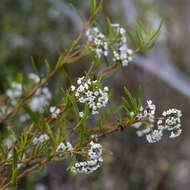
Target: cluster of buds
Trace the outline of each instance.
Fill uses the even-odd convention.
[[[41,87],[43,88],[39,88],[36,92],[35,94],[31,99],[29,103],[29,106],[34,112],[39,111],[43,112],[44,110],[45,105],[49,105],[50,100],[52,96],[51,93],[47,87]]]
[[[44,134],[40,135],[37,139],[37,137],[34,138],[32,143],[34,144],[32,145],[35,145],[39,143],[44,143],[44,142],[49,140],[49,136],[47,134]]]
[[[71,167],[71,171],[76,174],[79,173],[87,174],[91,173],[95,171],[100,167],[102,162],[103,162],[102,153],[102,146],[100,144],[96,143],[95,144],[92,140],[90,143],[90,147],[88,151],[88,154],[89,160],[81,162],[79,162],[75,163],[75,165]]]
[[[118,24],[112,24],[112,27],[116,30],[117,42],[115,44],[113,53],[114,57],[113,59],[114,61],[118,61],[122,63],[123,66],[127,66],[129,62],[131,62],[133,59],[133,52],[132,50],[128,48],[127,43],[126,32],[124,28],[120,27],[120,25]]]
[[[180,135],[182,131],[181,126],[181,121],[180,119],[182,115],[181,111],[176,109],[170,109],[162,113],[162,117],[157,120],[157,128],[155,128],[155,115],[156,107],[152,102],[151,100],[147,101],[147,107],[144,109],[145,108],[141,107],[139,114],[137,114],[136,118],[138,121],[134,124],[132,126],[139,130],[136,132],[139,137],[146,135],[146,138],[149,143],[154,143],[159,142],[162,138],[164,129],[165,130],[167,130],[171,132],[170,136],[168,137],[173,138],[174,138]],[[131,114],[134,115],[134,113]]]
[[[73,150],[73,147],[71,143],[67,141],[66,143],[61,142],[58,146],[56,150],[56,152],[61,151],[66,151],[64,150],[71,151]]]
[[[40,82],[40,77],[37,75],[33,73],[30,73],[28,76],[29,79],[34,81],[35,84],[36,82],[36,84]]]
[[[113,31],[115,32],[115,38],[118,39],[114,42],[113,47],[110,47],[114,57],[113,60],[115,62],[122,62],[120,63],[124,66],[127,66],[129,62],[131,62],[133,59],[133,51],[127,47],[127,40],[126,33],[125,29],[119,26],[121,25],[117,24],[112,24]],[[88,37],[89,45],[90,49],[97,54],[98,58],[101,58],[101,55],[108,56],[109,46],[107,42],[108,41],[104,34],[101,33],[97,27],[93,27],[95,28],[88,29],[86,33],[87,39]]]
[[[105,37],[99,30],[97,27],[93,27],[95,28],[89,29],[87,30],[86,35],[88,39],[88,40],[91,44],[90,47],[92,51],[96,52],[97,55],[99,59],[100,59],[102,55],[107,56],[108,56],[108,44]]]
[[[11,87],[11,88],[6,90],[6,95],[10,98],[11,102],[10,102],[13,106],[17,104],[17,100],[20,96],[21,98],[22,92],[22,87],[20,83],[16,82],[12,82]]]
[[[100,113],[97,111],[101,108],[106,106],[109,100],[108,95],[109,88],[108,87],[104,87],[104,89],[101,89],[98,81],[96,80],[92,81],[91,79],[87,79],[83,76],[84,77],[78,78],[77,83],[79,85],[75,86],[71,85],[71,91],[73,91],[75,96],[78,100],[80,103],[85,104],[87,103],[92,111],[92,114],[96,114]],[[84,116],[83,115],[83,112],[80,112],[80,117]]]
[[[182,115],[181,111],[176,109],[170,109],[166,111],[165,111],[162,113],[163,119],[159,119],[157,122],[158,128],[160,130],[167,130],[171,132],[170,137],[170,138],[174,138],[180,135],[182,131],[181,126],[181,122],[180,118]]]
[[[146,134],[150,133],[153,128],[154,128],[155,114],[156,106],[151,102],[153,101],[149,100],[147,101],[147,105],[145,109],[142,107],[141,107],[139,112],[136,117],[138,121],[139,120],[146,119],[144,120],[148,122],[135,122],[137,123],[133,124],[133,127],[140,130],[137,130],[137,136],[141,137]],[[134,115],[133,111],[131,114],[132,115]]]
[[[53,117],[57,117],[57,115],[61,113],[61,110],[58,108],[54,106],[53,106],[51,107],[50,108],[50,112],[52,116]]]
[[[28,104],[28,105],[32,111],[37,112],[35,111],[39,111],[43,112],[44,110],[45,105],[49,105],[50,100],[52,96],[50,90],[46,87],[42,87],[40,88],[39,88],[30,100]],[[7,97],[10,99],[10,107],[9,105],[6,109],[4,108],[2,109],[2,113],[6,112],[3,110],[10,110],[12,106],[15,106],[18,102],[22,95],[22,87],[21,83],[16,82],[12,82],[11,86],[6,92]],[[40,82],[40,80],[39,76],[33,73],[31,73],[28,75],[28,79],[32,82],[36,84]],[[25,114],[26,115],[21,115],[19,118],[21,122],[24,122],[30,118]]]

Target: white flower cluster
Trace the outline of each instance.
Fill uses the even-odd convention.
[[[163,131],[162,130],[158,130],[157,129],[153,130],[148,134],[146,136],[147,141],[150,143],[155,143],[160,141],[163,135]]]
[[[33,73],[30,73],[28,76],[29,79],[33,80],[36,84],[40,82],[40,77],[37,75]]]
[[[52,96],[51,93],[47,87],[41,87],[43,88],[39,88],[31,99],[29,103],[29,106],[34,112],[39,111],[43,112],[44,110],[45,105],[49,105],[49,102]]]
[[[8,113],[11,109],[10,107],[3,105],[5,106],[1,106],[0,109],[0,118],[2,118],[4,114]]]
[[[170,109],[168,110],[163,112],[162,115],[164,118],[165,119],[160,119],[157,121],[158,129],[162,130],[166,130],[171,131],[170,138],[174,138],[179,136],[180,135],[182,131],[181,126],[181,119],[180,119],[182,115],[181,111],[177,109]]]
[[[90,149],[88,151],[89,160],[82,162],[75,163],[75,164],[72,168],[71,166],[71,171],[76,174],[79,173],[88,174],[93,172],[98,169],[103,161],[102,154],[102,146],[100,144],[96,143],[95,144],[92,140],[90,143],[91,148],[90,146]]]
[[[78,86],[76,87],[72,85],[71,87],[71,91],[73,91],[75,96],[79,101],[79,102],[83,104],[87,103],[92,111],[92,114],[97,114],[99,113],[98,110],[99,109],[106,106],[109,100],[108,95],[109,88],[105,86],[103,90],[99,88],[97,80],[91,81],[91,79],[85,79],[84,75],[83,77],[79,78],[78,78],[77,82]],[[84,112],[80,112],[80,117],[83,117]]]
[[[72,151],[73,149],[73,148],[70,142],[66,142],[66,146],[65,143],[61,142],[58,146],[56,150],[56,152],[60,151],[61,150],[63,151],[67,150],[68,151]]]
[[[42,143],[48,140],[49,140],[49,136],[46,134],[41,134],[43,135],[39,135],[41,136],[37,138],[37,137],[34,138],[32,143],[34,144],[32,145],[35,145],[39,143],[40,141]]]
[[[113,50],[113,56],[114,56],[113,60],[121,62],[123,66],[127,66],[129,62],[131,62],[133,59],[133,51],[127,47],[127,39],[125,29],[119,26],[121,25],[117,24],[113,24],[111,25],[115,31],[115,37],[117,37],[117,41],[114,44],[112,48]],[[86,33],[87,37],[89,42],[91,42],[90,47],[92,51],[96,52],[96,53],[100,59],[101,55],[108,56],[108,45],[106,37],[101,33],[97,27],[93,27],[95,28],[88,29]]]
[[[134,127],[139,130],[135,133],[140,137],[144,135],[146,135],[146,138],[149,143],[155,143],[160,141],[163,135],[163,131],[166,130],[171,131],[170,138],[174,138],[180,135],[182,131],[181,128],[181,121],[180,119],[182,115],[181,111],[176,109],[170,109],[166,111],[165,110],[162,114],[163,117],[158,120],[157,122],[157,126],[156,130],[154,125],[155,121],[155,115],[156,107],[152,102],[150,99],[148,102],[147,100],[147,106],[145,109],[142,107],[141,106],[140,113],[136,116],[137,120],[143,120],[144,118],[144,121],[139,121],[132,125]],[[134,114],[133,112],[132,115]]]
[[[95,28],[88,29],[86,33],[86,35],[88,39],[88,41],[92,43],[91,48],[92,51],[96,52],[97,55],[99,59],[100,57],[101,59],[101,55],[108,56],[108,42],[107,44],[105,36],[101,33],[97,27],[93,27]]]
[[[39,88],[30,100],[28,105],[34,112],[39,111],[43,111],[45,105],[49,105],[49,102],[52,96],[51,93],[47,87],[41,87],[43,88]],[[10,99],[11,107],[7,108],[8,110],[13,106],[14,106],[18,103],[18,99],[21,97],[22,93],[22,88],[21,84],[17,82],[14,82],[11,84],[11,88],[7,89],[6,94]],[[33,73],[30,73],[28,76],[28,78],[36,83],[36,84],[39,83],[40,79],[39,76]],[[27,121],[25,120],[29,119],[27,115],[23,115],[19,118],[21,122]]]
[[[115,48],[114,48],[115,50],[113,52],[114,56],[113,60],[116,61],[121,61],[121,62],[123,66],[127,66],[129,62],[131,62],[133,59],[133,52],[132,50],[128,48],[127,43],[126,32],[124,28],[120,27],[120,25],[118,24],[112,24],[112,26],[116,31],[116,36],[118,36],[117,43],[115,44]]]
[[[9,150],[16,141],[15,137],[12,135],[10,135],[6,138],[2,140],[4,141],[2,141],[4,146],[7,146]]]
[[[11,85],[11,88],[7,90],[6,91],[6,95],[10,98],[11,102],[11,106],[12,104],[13,106],[17,104],[17,98],[19,98],[22,94],[22,89],[21,84],[17,82],[13,82]]]
[[[25,166],[25,164],[23,163],[18,163],[17,166],[18,170],[19,169]],[[17,162],[24,160],[26,157],[25,152],[22,157],[22,159],[20,155],[19,157],[19,161]]]
[[[60,112],[61,114],[61,110],[60,109],[55,107],[56,106],[52,106],[51,108],[50,106],[50,112],[53,117],[56,117]]]
[[[137,131],[137,136],[142,137],[144,135],[149,133],[152,129],[154,127],[155,115],[156,106],[154,104],[153,105],[151,100],[148,100],[147,103],[147,107],[144,109],[142,106],[140,109],[139,115],[138,113],[136,117],[138,121],[139,120],[140,120],[144,118],[148,121],[146,124],[146,125],[145,127],[143,122],[138,122],[132,125],[137,129],[142,128],[144,129],[142,129]]]

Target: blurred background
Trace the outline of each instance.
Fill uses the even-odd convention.
[[[190,39],[190,0],[105,0],[102,13],[98,17],[98,21],[100,25],[104,26],[105,18],[109,17],[113,23],[120,23],[131,30],[135,27],[135,22],[139,20],[148,25],[152,24],[155,28],[159,23],[161,17],[164,21],[164,23],[161,34],[154,49],[138,56],[133,63],[119,71],[106,83],[113,91],[113,100],[115,104],[121,103],[121,97],[123,94],[123,87],[127,86],[136,96],[138,87],[141,84],[143,91],[143,100],[151,99],[157,105],[159,113],[171,107],[181,109],[183,113],[183,134],[178,138],[171,140],[166,137],[160,143],[154,144],[148,144],[144,138],[138,138],[133,128],[118,134],[114,134],[102,140],[103,146],[114,155],[105,154],[105,161],[102,167],[96,173],[89,175],[71,176],[66,170],[68,163],[62,162],[52,162],[48,164],[44,171],[24,178],[19,186],[20,190],[59,190],[66,189],[70,190],[74,189],[85,190],[158,190],[188,190],[190,186],[190,140],[189,136],[190,132],[189,126],[190,120]],[[28,73],[32,71],[31,60],[32,55],[41,73],[45,70],[44,60],[48,58],[49,64],[54,66],[60,51],[67,47],[82,29],[83,25],[80,18],[72,8],[71,3],[75,6],[82,17],[87,20],[89,13],[89,0],[35,0],[31,1],[21,0],[1,0],[0,5],[0,91],[2,95],[10,85],[11,81],[15,80],[17,73]],[[49,82],[49,86],[52,92],[68,83],[64,72],[58,72],[60,73]],[[81,76],[89,64],[82,62],[69,67],[75,78]]]

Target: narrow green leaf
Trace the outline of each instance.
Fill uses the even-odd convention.
[[[12,184],[14,185],[18,184],[17,183],[18,169],[16,167],[13,171],[12,176]],[[16,188],[15,187],[15,189],[16,189]]]
[[[28,137],[28,133],[27,132],[23,132],[25,133],[21,136],[20,137],[20,149],[23,150],[24,149],[27,142]]]
[[[141,38],[139,32],[137,30],[135,31],[137,40],[140,47],[141,47],[142,43],[141,42]]]
[[[49,77],[51,70],[50,66],[47,60],[48,59],[45,59],[45,63],[47,72],[47,77]]]
[[[154,40],[151,44],[146,47],[141,50],[143,51],[148,50],[152,50],[150,49],[154,48],[155,44],[156,44],[156,40]]]
[[[18,145],[20,145],[20,138],[19,137],[9,125],[8,128],[8,129],[15,138],[17,141]]]
[[[79,111],[77,104],[74,98],[68,94],[68,96],[73,106],[74,110],[76,116],[78,121],[80,120]]]
[[[132,108],[130,104],[128,102],[124,97],[121,97],[124,103],[125,103],[128,108],[132,110]]]
[[[109,35],[108,39],[111,40],[113,36],[113,32],[110,19],[107,17],[106,19],[108,24],[109,34]]]
[[[18,80],[21,85],[22,96],[26,95],[25,94],[24,84],[23,79],[23,75],[24,74],[20,73],[18,75]]]
[[[33,57],[31,57],[31,61],[34,72],[39,76],[40,76],[40,74],[38,70]]]
[[[76,157],[77,156],[73,156],[71,163],[69,165],[66,170],[68,171],[69,170],[72,168],[72,165],[73,167],[76,162],[77,162]]]
[[[98,6],[96,10],[96,14],[100,12],[102,8],[103,2],[103,0],[100,0]]]
[[[90,56],[96,65],[99,63],[99,59],[96,53],[96,52],[93,51],[89,48],[87,48],[87,50]]]
[[[133,37],[132,33],[128,32],[130,31],[126,29],[126,32],[128,36],[136,48],[137,47],[138,47],[137,43],[134,36]]]
[[[48,129],[48,135],[49,133],[51,140],[52,138],[53,143],[56,144],[56,140],[53,134],[53,132],[49,125],[46,123],[47,131]]]
[[[110,64],[108,59],[105,55],[104,57],[103,55],[104,61],[106,64],[106,66],[109,66]]]
[[[80,125],[81,124],[88,118],[89,108],[88,104],[85,104],[85,109],[84,114],[80,121]]]
[[[139,85],[138,94],[138,110],[140,110],[142,103],[142,89]]]
[[[119,32],[110,43],[109,45],[112,45],[116,43],[120,35]]]
[[[38,120],[36,114],[30,109],[28,105],[25,104],[22,106],[25,111],[30,117],[33,122],[37,123]]]
[[[137,108],[137,104],[135,99],[134,99],[129,91],[125,86],[124,89],[124,90],[127,96],[129,97],[130,101],[134,108],[135,110]]]
[[[152,35],[151,40],[156,36],[157,36],[157,33],[158,35],[160,31],[163,24],[163,20],[161,18],[160,23],[155,33]]]
[[[41,147],[41,143],[38,143],[36,146],[34,153],[34,157],[38,156],[39,152],[40,154]]]
[[[85,22],[84,18],[81,16],[81,15],[78,10],[75,6],[73,6],[72,2],[70,5],[74,11],[80,19],[84,26]]]
[[[68,110],[69,106],[69,98],[70,97],[66,96],[65,104],[63,110],[62,111],[64,112]]]
[[[40,118],[37,124],[37,126],[41,129],[45,129],[46,127],[46,121],[44,116],[43,113],[39,112],[38,115],[39,113],[39,118]]]
[[[55,66],[56,70],[60,67],[60,66],[63,60],[64,57],[65,56],[61,53],[56,64],[56,68]]]
[[[51,115],[51,111],[50,113],[49,106],[47,105],[45,105],[45,111],[48,117],[52,116]]]
[[[5,185],[6,185],[6,184],[8,180],[7,177],[5,180],[4,178],[0,185],[0,189],[1,188]]]
[[[81,147],[84,139],[84,126],[83,123],[80,127],[80,134],[79,147]]]
[[[125,106],[122,107],[125,109],[127,117],[130,121],[131,118],[131,115],[129,109]]]
[[[138,21],[138,23],[139,27],[143,30],[147,37],[148,34],[148,31],[147,31],[145,26],[144,25],[141,21]]]
[[[7,155],[5,152],[2,144],[0,144],[1,156],[3,159],[6,159]]]
[[[63,131],[59,128],[58,128],[56,136],[56,141],[57,145],[62,141],[63,133]]]
[[[139,31],[138,31],[140,39],[143,40],[143,30],[139,24],[140,23],[136,22],[137,27]]]
[[[90,0],[90,6],[91,16],[94,16],[96,9],[96,0]]]
[[[18,161],[18,154],[16,148],[14,148],[13,151],[13,161],[12,166],[13,164],[13,169],[14,171],[17,167]]]
[[[34,156],[34,151],[35,147],[31,147],[33,148],[31,149],[29,157],[27,162],[26,163],[27,165],[30,161]]]

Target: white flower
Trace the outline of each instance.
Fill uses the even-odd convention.
[[[20,97],[22,94],[22,88],[21,84],[16,82],[12,82],[11,87],[11,88],[6,90],[6,94],[11,100],[11,104],[13,105],[17,104],[17,100],[16,99]]]
[[[58,146],[56,150],[56,152],[60,151],[61,150],[63,151],[67,150],[69,152],[73,150],[73,148],[70,142],[66,142],[66,146],[62,141]]]
[[[113,52],[114,56],[113,60],[116,61],[121,61],[121,62],[123,66],[127,66],[129,62],[131,62],[133,59],[133,52],[132,50],[128,48],[127,43],[126,33],[124,28],[120,27],[120,25],[118,24],[113,24],[112,26],[116,31],[116,35],[120,35],[119,36],[117,40],[116,44],[114,44],[114,50]]]
[[[103,91],[98,87],[97,80],[91,81],[89,78],[88,80],[84,82],[84,78],[86,78],[83,76],[77,80],[78,86],[76,86],[75,96],[78,100],[79,102],[83,104],[87,103],[92,112],[92,114],[97,114],[99,113],[97,109],[101,109],[101,108],[106,106],[109,100],[107,91],[110,89],[108,87],[104,87],[104,91]],[[83,112],[81,112],[80,115],[81,118],[83,116]],[[97,90],[94,90],[95,89]]]
[[[132,125],[132,126],[137,129],[141,127],[142,123],[143,122],[137,122]],[[133,112],[133,114],[134,114],[134,113]]]
[[[84,115],[84,113],[83,112],[79,112],[79,116],[82,118]]]
[[[117,27],[121,26],[117,23],[113,24],[110,25],[113,27]]]
[[[37,138],[37,137],[34,138],[32,143],[35,145],[39,143],[39,142],[42,143],[49,140],[49,136],[46,134],[41,134],[43,135],[39,135],[41,136]]]
[[[39,83],[40,81],[40,80],[39,76],[33,73],[31,73],[28,75],[29,79],[33,80],[35,83]]]
[[[45,105],[49,105],[49,102],[52,96],[51,93],[47,87],[43,87],[39,89],[38,89],[35,94],[31,99],[29,102],[29,106],[34,112],[39,111],[43,112],[44,110]]]
[[[81,173],[88,174],[93,172],[99,168],[100,167],[100,163],[104,162],[103,161],[102,154],[102,146],[100,144],[96,143],[95,144],[92,140],[90,143],[90,149],[88,151],[88,155],[90,159],[91,160],[88,160],[83,162],[79,162],[75,163],[76,164],[72,167],[71,168],[71,172],[76,173],[74,174]]]
[[[145,110],[142,106],[140,110],[140,111],[137,115],[137,120],[141,120],[145,119],[145,123],[142,122],[144,121],[140,121],[132,125],[134,127],[139,130],[135,133],[137,133],[137,136],[142,137],[140,136],[146,135],[146,138],[149,143],[154,143],[160,141],[163,135],[163,131],[166,130],[171,131],[170,138],[174,138],[180,135],[182,131],[181,128],[181,121],[180,119],[182,115],[181,111],[176,109],[170,109],[166,111],[163,111],[162,116],[161,118],[157,120],[156,125],[157,123],[157,128],[156,130],[154,125],[155,119],[155,115],[156,107],[152,102],[151,100],[148,100],[146,109]]]
[[[182,131],[180,128],[181,128],[181,120],[182,112],[180,110],[174,109],[170,109],[166,111],[163,111],[162,116],[163,114],[164,118],[163,120],[158,122],[158,127],[161,128],[166,129],[164,130],[172,131],[171,134],[170,138],[172,138],[176,137],[180,135]]]
[[[104,87],[104,91],[107,91],[105,92],[109,91],[109,89],[106,85],[106,87]]]
[[[71,91],[74,91],[76,87],[73,85],[71,85]]]
[[[98,96],[99,94],[98,90],[97,92],[96,90],[94,93],[95,96]]]
[[[50,112],[52,115],[52,116],[56,117],[60,112],[61,114],[61,110],[60,109],[55,107],[56,106],[52,106],[51,108],[50,106]]]
[[[91,45],[90,47],[92,51],[96,52],[96,53],[99,59],[102,55],[107,56],[108,54],[108,44],[107,44],[105,36],[101,33],[97,27],[93,27],[95,28],[88,29],[86,33],[86,35],[88,39],[88,41],[93,43],[92,47]]]
[[[82,78],[78,78],[77,83],[78,84],[80,85],[82,82],[84,78],[85,77],[80,77]]]
[[[183,130],[179,129],[178,130],[174,132],[175,131],[172,131],[170,136],[168,137],[171,138],[175,138],[181,135],[182,131]]]
[[[67,151],[72,151],[73,149],[73,148],[70,142],[67,141],[66,143],[67,147]]]
[[[163,135],[163,134],[161,130],[154,130],[153,132],[147,135],[146,136],[147,141],[150,143],[155,143],[161,140],[161,139]]]

